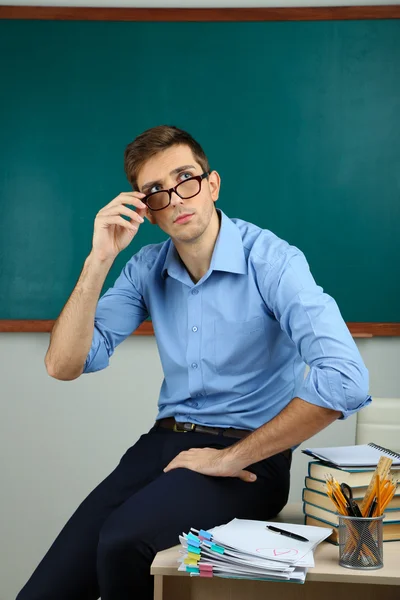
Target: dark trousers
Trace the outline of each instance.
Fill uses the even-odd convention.
[[[279,454],[250,466],[249,470],[258,475],[256,483],[247,483],[235,478],[210,477],[185,469],[177,469],[163,474],[163,469],[179,452],[195,447],[224,448],[238,441],[219,435],[192,432],[182,433],[155,427],[127,451],[114,471],[89,494],[67,523],[18,596],[16,600],[96,600],[101,596],[101,600],[150,600],[153,596],[153,579],[150,575],[150,566],[157,552],[179,543],[178,534],[189,531],[190,527],[207,529],[227,522],[236,517],[263,520],[275,516],[287,502],[289,487],[290,459],[286,456]]]

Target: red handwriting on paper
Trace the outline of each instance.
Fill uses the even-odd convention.
[[[291,548],[257,548],[256,551],[264,554],[278,556],[285,555],[289,557],[293,557],[297,556],[299,552],[297,549]]]

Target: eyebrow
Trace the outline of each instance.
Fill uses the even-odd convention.
[[[172,170],[169,174],[170,176],[175,175],[183,171],[197,168],[193,165],[183,165]],[[162,180],[156,180],[148,182],[142,186],[142,192],[152,187],[157,184],[162,184]]]

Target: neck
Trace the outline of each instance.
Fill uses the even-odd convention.
[[[214,210],[212,217],[208,226],[201,236],[195,240],[190,242],[184,242],[174,241],[174,245],[192,280],[196,283],[206,274],[209,269],[215,244],[218,236],[220,225],[220,220],[217,211]]]

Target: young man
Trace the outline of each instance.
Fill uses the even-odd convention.
[[[157,551],[178,543],[178,533],[191,527],[208,528],[238,518],[268,519],[276,515],[287,502],[291,449],[342,416],[346,417],[369,402],[367,371],[334,300],[315,284],[303,254],[270,232],[240,220],[231,220],[215,207],[220,187],[220,176],[210,168],[203,150],[189,134],[174,127],[162,126],[146,131],[125,149],[125,169],[134,192],[120,194],[99,212],[95,220],[92,251],[85,262],[80,279],[54,327],[45,363],[50,376],[67,381],[106,367],[114,350],[150,313],[165,376],[159,396],[159,410],[155,426],[127,451],[114,471],[89,495],[71,518],[22,591],[17,600],[123,600],[152,599],[151,563]],[[170,236],[167,242],[142,248],[127,264],[113,287],[99,300],[100,291],[113,261],[137,233],[144,216]],[[305,362],[311,369],[304,380]],[[183,490],[191,501],[182,503]]]

